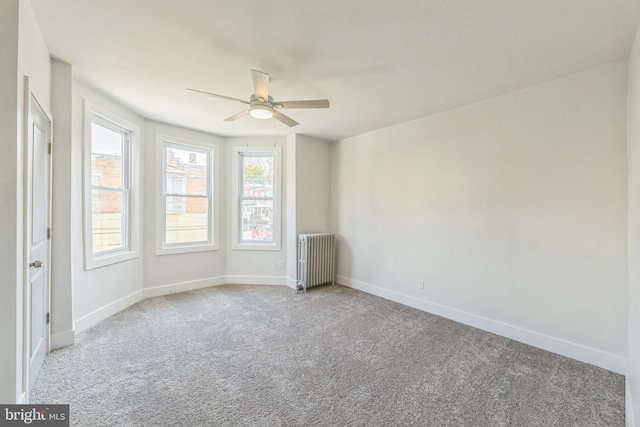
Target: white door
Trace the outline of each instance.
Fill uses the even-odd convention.
[[[49,155],[49,145],[51,138],[51,121],[48,115],[40,106],[32,95],[27,123],[27,171],[26,175],[27,185],[27,219],[26,224],[28,275],[26,294],[26,337],[28,360],[28,390],[32,388],[49,348],[49,247],[49,196],[50,192],[49,179],[50,160]]]

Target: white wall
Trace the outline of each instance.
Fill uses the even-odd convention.
[[[297,218],[296,214],[297,208],[296,192],[297,170],[296,166],[297,134],[292,134],[287,136],[286,147],[286,166],[287,172],[285,181],[287,190],[286,194],[285,207],[287,220],[283,228],[286,232],[286,242],[287,246],[286,257],[286,285],[296,289],[297,269]]]
[[[27,0],[8,0],[0,3],[0,101],[1,153],[4,163],[0,176],[0,196],[2,200],[0,207],[0,219],[3,225],[0,229],[0,266],[2,273],[2,286],[0,292],[0,336],[4,337],[0,351],[0,402],[18,402],[24,400],[23,375],[23,282],[24,273],[23,222],[23,154],[24,144],[23,140],[25,104],[24,99],[24,76],[30,76],[30,82],[43,106],[50,110],[50,68],[49,55],[29,4]]]
[[[21,75],[18,82],[21,86],[24,80],[22,76],[27,75],[30,77],[30,84],[37,92],[40,102],[50,110],[51,102],[51,63],[49,53],[28,0],[20,0],[19,47],[19,72]],[[22,105],[23,99],[22,92],[19,92],[19,105]]]
[[[144,168],[144,184],[145,190],[144,199],[145,213],[144,222],[146,226],[144,236],[144,288],[153,288],[181,284],[170,288],[178,291],[223,283],[226,272],[226,198],[226,160],[224,138],[155,122],[147,121],[145,132]],[[219,243],[219,249],[215,251],[197,252],[182,254],[156,255],[156,205],[158,194],[155,184],[159,181],[158,161],[156,157],[156,136],[159,133],[218,145],[216,178],[218,182],[216,186],[219,193],[217,199],[220,205],[218,210],[219,234],[216,238]],[[154,295],[149,289],[147,295]]]
[[[81,179],[80,171],[74,170],[72,158],[81,154],[72,150],[72,95],[73,82],[72,67],[68,64],[52,59],[52,113],[55,118],[55,125],[53,131],[54,148],[52,153],[53,171],[52,196],[52,236],[51,245],[52,249],[51,304],[51,347],[54,349],[73,344],[75,340],[73,309],[73,257],[72,244],[75,234],[82,233],[72,222],[72,201],[71,196],[73,183]],[[76,198],[82,195],[75,194]]]
[[[640,424],[640,30],[636,36],[633,49],[629,59],[628,82],[628,97],[627,126],[628,146],[627,150],[629,171],[628,172],[628,249],[629,271],[629,365],[627,379],[627,401],[626,410],[628,427]]]
[[[276,136],[268,137],[226,138],[226,185],[227,191],[226,206],[228,219],[227,224],[227,283],[282,284],[286,283],[286,268],[287,238],[286,234],[287,214],[285,206],[287,195],[287,189],[285,185],[287,181],[287,154],[285,145],[287,141],[287,137]],[[283,147],[281,163],[283,167],[281,179],[282,195],[281,199],[282,205],[281,249],[276,251],[258,251],[236,250],[231,249],[232,228],[231,211],[233,193],[231,187],[233,181],[230,174],[232,170],[231,165],[234,160],[232,146],[247,146],[254,147],[258,146],[273,147],[274,144]],[[283,268],[278,267],[280,262],[284,264]]]
[[[296,225],[297,233],[330,232],[330,206],[331,200],[330,196],[331,180],[331,142],[303,135],[297,135],[296,142],[296,179],[295,183],[297,208],[296,215]]]
[[[628,296],[626,249],[626,61],[603,66],[472,105],[336,142],[333,153],[333,224],[339,238],[338,268],[339,282],[397,300],[619,372],[626,371]],[[425,280],[424,290],[417,287],[419,280]]]
[[[0,220],[3,225],[0,229],[0,269],[3,273],[0,289],[0,334],[3,343],[0,347],[0,402],[16,402],[21,391],[21,366],[18,352],[22,342],[22,338],[18,326],[22,314],[20,293],[22,277],[22,255],[16,248],[22,236],[21,230],[18,226],[18,208],[21,204],[21,194],[18,190],[18,165],[20,148],[17,123],[18,69],[19,0],[0,2],[0,78],[0,150],[5,166],[0,169],[0,196],[4,202],[0,204]]]
[[[142,295],[143,271],[142,253],[138,258],[87,271],[84,270],[83,253],[83,232],[72,234],[73,266],[73,300],[76,332],[79,332],[99,320],[141,299]],[[108,110],[112,113],[140,127],[141,132],[144,136],[144,119],[117,103],[80,82],[74,80],[72,92],[73,127],[72,150],[72,175],[79,178],[72,183],[71,200],[71,223],[80,229],[83,222],[82,191],[82,166],[84,115],[84,101],[86,100]],[[132,166],[142,169],[142,160]],[[145,141],[142,137],[140,141],[143,150]],[[142,231],[144,236],[144,221],[142,221]],[[137,190],[144,192],[144,187]]]

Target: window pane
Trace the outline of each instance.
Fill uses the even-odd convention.
[[[97,123],[91,123],[91,165],[92,185],[97,185],[110,188],[123,188],[123,150],[125,142],[125,134],[105,127]]]
[[[242,241],[262,241],[273,242],[273,200],[242,200]]]
[[[124,215],[123,202],[123,193],[118,191],[100,190],[92,190],[92,230],[93,254],[101,252],[124,247],[123,236]]]
[[[208,198],[170,196],[166,196],[166,205],[165,240],[166,244],[192,243],[195,242],[205,242],[209,241],[208,223]]]
[[[273,178],[274,156],[242,156],[243,176],[243,197],[273,197]]]
[[[187,208],[187,198],[180,196],[166,196],[166,213],[185,213]]]
[[[165,189],[166,193],[197,195],[207,195],[207,170],[209,162],[209,156],[205,153],[193,150],[176,148],[172,146],[165,146]]]

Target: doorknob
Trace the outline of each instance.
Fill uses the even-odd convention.
[[[43,262],[38,260],[30,263],[29,262],[29,267],[41,268],[43,264]]]

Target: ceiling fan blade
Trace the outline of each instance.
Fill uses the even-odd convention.
[[[269,75],[260,71],[251,69],[251,70],[254,87],[254,93],[256,97],[261,98],[265,101],[269,101]]]
[[[273,103],[276,108],[292,109],[311,108],[329,108],[329,101],[325,99],[326,100],[311,100],[289,101],[285,101]]]
[[[244,110],[236,114],[225,119],[224,121],[233,121],[237,120],[242,117],[248,114],[248,110]]]
[[[187,88],[188,91],[196,92],[199,93],[218,98],[231,101],[238,102],[249,105],[250,103],[247,101],[242,100],[235,98],[225,96],[211,93],[195,89]]]
[[[273,117],[286,125],[290,127],[293,127],[300,124],[291,118],[283,114],[276,110],[274,110],[274,114]]]

